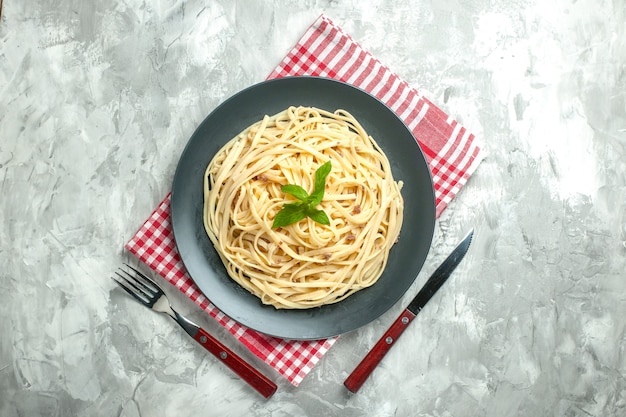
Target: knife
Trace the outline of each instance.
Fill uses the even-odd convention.
[[[356,393],[361,386],[412,321],[432,297],[448,278],[466,254],[470,245],[474,231],[471,229],[469,233],[465,236],[443,263],[437,268],[417,295],[409,304],[408,306],[389,328],[348,377],[344,382],[345,387],[352,392]]]

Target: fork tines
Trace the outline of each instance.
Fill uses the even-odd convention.
[[[163,292],[156,282],[130,265],[124,264],[137,275],[134,275],[122,268],[114,273],[120,278],[111,277],[119,286],[141,303],[146,305],[151,306]]]

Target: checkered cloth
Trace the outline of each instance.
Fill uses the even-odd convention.
[[[367,91],[378,98],[394,111],[412,131],[426,157],[433,176],[436,199],[436,211],[438,216],[464,185],[481,160],[480,150],[473,135],[366,51],[327,17],[322,14],[308,29],[302,37],[268,78],[302,75],[324,76],[344,81]],[[290,341],[267,336],[244,327],[223,314],[201,293],[185,270],[175,245],[170,222],[170,196],[168,195],[160,204],[131,240],[126,244],[126,248],[206,311],[256,355],[297,386],[335,342],[336,338],[311,341]]]

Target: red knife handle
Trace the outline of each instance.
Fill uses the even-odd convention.
[[[392,346],[416,316],[416,315],[407,309],[405,309],[402,314],[398,317],[374,346],[357,366],[344,382],[345,387],[352,392],[356,393]]]
[[[198,342],[206,349],[219,359],[238,375],[266,398],[271,397],[277,389],[277,385],[272,381],[262,374],[243,359],[230,350],[220,342],[200,327],[197,334],[193,338]]]

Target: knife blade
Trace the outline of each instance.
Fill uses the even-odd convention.
[[[430,277],[426,283],[419,292],[409,304],[357,366],[344,382],[345,387],[352,392],[356,393],[379,363],[412,321],[432,297],[445,282],[464,257],[468,250],[473,236],[473,228],[468,233]]]

